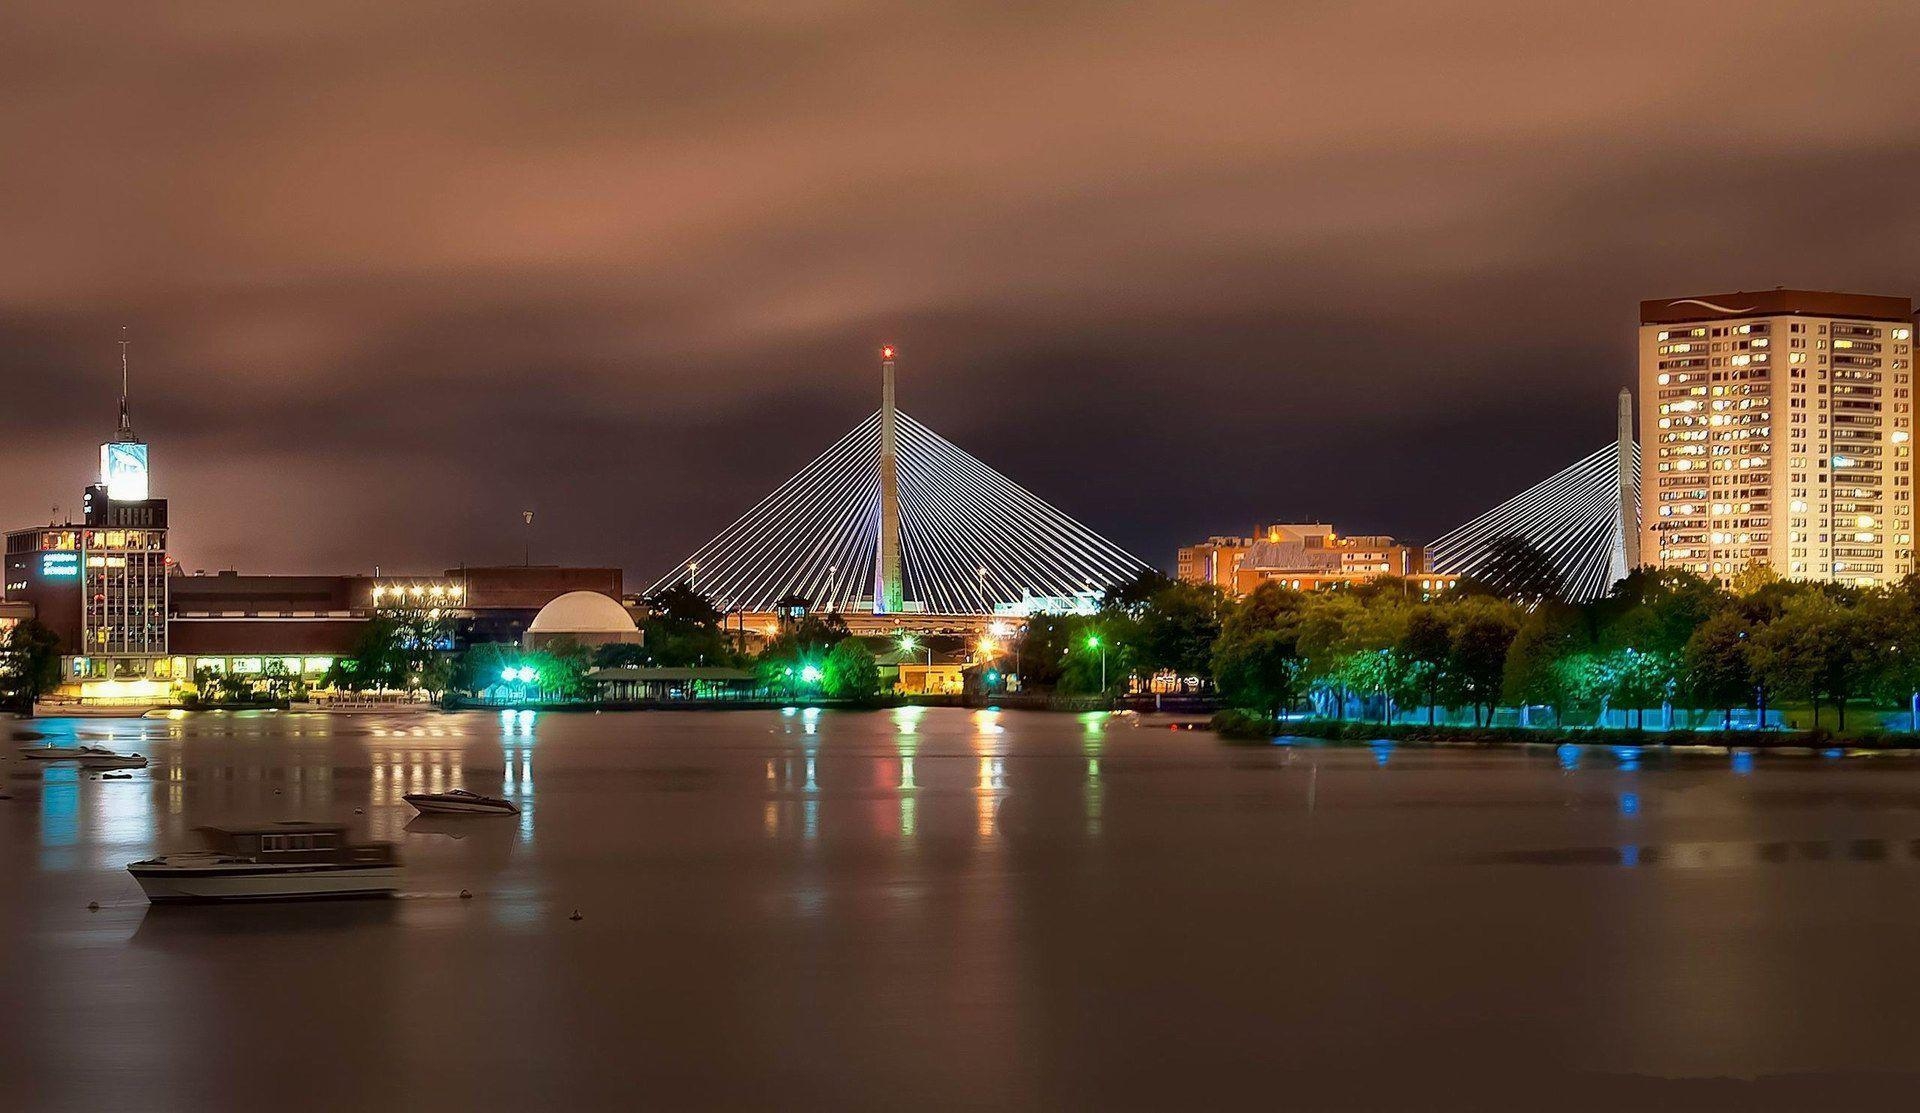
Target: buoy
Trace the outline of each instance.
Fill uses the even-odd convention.
[[[569,917],[569,920],[576,922],[581,921],[583,917],[579,910],[575,909]]]
[[[472,899],[472,893],[468,890],[463,888],[459,893],[459,898],[465,900]]]
[[[100,907],[99,903],[96,901],[90,901],[87,906],[87,909],[91,912],[97,912]]]

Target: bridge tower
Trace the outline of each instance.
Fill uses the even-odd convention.
[[[883,388],[879,460],[881,499],[879,535],[875,566],[874,614],[899,614],[905,609],[901,551],[898,470],[894,347],[888,344],[881,349]]]
[[[1623,388],[1618,396],[1616,477],[1619,505],[1619,529],[1621,540],[1622,576],[1639,566],[1639,490],[1635,464],[1634,403],[1631,389]]]

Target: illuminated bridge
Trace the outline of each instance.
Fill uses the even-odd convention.
[[[1622,391],[1618,439],[1441,536],[1428,546],[1428,558],[1433,571],[1480,579],[1501,587],[1500,557],[1510,538],[1520,538],[1544,555],[1556,573],[1565,596],[1576,601],[1601,597],[1637,563],[1639,450],[1633,438],[1630,394]]]
[[[797,597],[817,608],[878,615],[1019,615],[1089,609],[1104,590],[1148,569],[1145,563],[894,407],[893,348],[882,350],[883,406],[648,588],[650,593],[687,581],[726,612],[773,613],[786,598]]]

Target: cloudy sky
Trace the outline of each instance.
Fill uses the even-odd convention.
[[[535,559],[622,564],[633,583],[663,571],[877,405],[876,344],[901,345],[902,407],[1074,515],[1164,567],[1181,540],[1296,516],[1427,539],[1609,438],[1614,393],[1631,378],[1637,299],[1785,284],[1911,295],[1920,179],[1920,8],[1906,3],[1296,3],[670,2],[96,4],[11,0],[0,21],[0,519],[9,527],[75,509],[113,419],[121,327],[132,337],[136,428],[154,445],[157,492],[173,500],[176,551],[187,567],[280,571],[419,570],[521,558],[521,509],[536,509]]]

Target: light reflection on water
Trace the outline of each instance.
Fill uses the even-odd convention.
[[[0,901],[30,901],[34,915],[0,918],[0,952],[21,957],[7,991],[25,1001],[27,1065],[86,1042],[102,1017],[140,1015],[138,1032],[115,1032],[116,1052],[148,1065],[130,1085],[165,1088],[203,1077],[208,1046],[235,1051],[223,1084],[245,1085],[247,1062],[273,1062],[274,1015],[289,1002],[366,1021],[364,1042],[345,1041],[340,1107],[381,1107],[383,1095],[351,1088],[398,1062],[439,1055],[469,1074],[511,1077],[517,1058],[486,1062],[504,1032],[566,1080],[611,1067],[576,1036],[590,1030],[623,1047],[621,1087],[641,1059],[661,1079],[760,1072],[812,1040],[926,1080],[1025,1079],[1070,1052],[1039,1107],[1179,1106],[1178,1095],[1127,1095],[1113,1064],[1178,1062],[1181,1080],[1232,1076],[1260,1093],[1280,1055],[1288,1071],[1379,1045],[1644,1073],[1764,1073],[1784,1046],[1808,1064],[1899,1063],[1901,1033],[1884,1019],[1911,986],[1830,943],[1835,922],[1919,930],[1920,765],[1649,751],[1626,763],[1610,748],[1479,752],[1418,747],[1226,748],[1204,733],[1134,730],[1126,717],[916,710],[794,713],[469,714],[408,720],[280,716],[58,727],[154,758],[132,781],[100,782],[70,766],[6,767],[12,801],[0,803],[0,883]],[[152,920],[121,867],[137,855],[180,847],[192,824],[293,814],[341,819],[401,843],[408,896],[368,916],[293,911],[244,921],[245,911]],[[520,818],[416,821],[402,794],[439,785],[502,793],[523,807]],[[1353,986],[1404,987],[1462,1006],[1448,1025]],[[1430,946],[1358,947],[1372,926]],[[1209,944],[1237,932],[1258,932],[1262,950]],[[901,1105],[836,1091],[837,1107]],[[942,1025],[937,1048],[918,1037],[931,1015]],[[854,1074],[829,1061],[809,1085]],[[88,1107],[147,1108],[127,1094]]]

